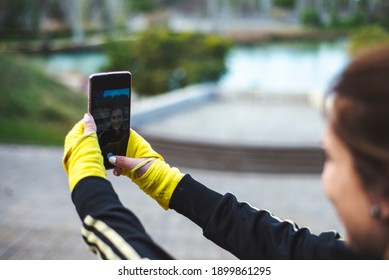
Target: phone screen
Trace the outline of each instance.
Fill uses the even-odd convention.
[[[97,136],[104,160],[104,164],[106,169],[114,168],[108,161],[109,155],[126,155],[127,146],[129,137],[130,129],[131,80],[131,72],[110,72],[108,73],[99,73],[91,76],[89,82],[89,93],[88,110],[93,116],[97,126]]]

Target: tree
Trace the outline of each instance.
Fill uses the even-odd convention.
[[[140,95],[154,95],[169,91],[190,84],[214,81],[218,80],[225,71],[224,59],[230,47],[230,43],[226,40],[216,36],[206,35],[200,33],[188,32],[176,33],[166,29],[156,28],[147,30],[137,35],[137,39],[125,42],[113,42],[107,45],[106,50],[110,63],[103,71],[109,71],[128,70],[132,72],[134,79],[133,87]]]
[[[287,9],[293,9],[295,7],[296,3],[296,1],[294,0],[273,0],[273,4],[276,6],[277,6]]]
[[[14,0],[4,0],[0,2],[0,30],[7,32],[15,32],[15,30],[34,31],[38,28],[39,25],[37,13],[36,1]]]

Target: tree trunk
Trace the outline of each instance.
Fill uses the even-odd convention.
[[[83,23],[83,6],[85,5],[84,0],[67,0],[66,2],[64,1],[61,3],[66,3],[66,16],[70,26],[72,33],[72,38],[74,43],[76,44],[80,44],[84,41],[85,37]]]
[[[49,51],[50,47],[49,37],[48,33],[46,29],[46,25],[48,18],[48,4],[49,4],[47,0],[38,0],[38,5],[40,12],[40,17],[39,24],[41,43],[41,51],[45,52]]]

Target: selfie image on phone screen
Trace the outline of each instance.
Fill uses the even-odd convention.
[[[125,73],[117,74],[109,73],[111,74],[92,76],[90,82],[89,105],[90,112],[94,117],[97,127],[97,136],[104,160],[104,166],[108,169],[114,167],[108,162],[109,155],[125,155],[129,136],[130,126],[130,101],[131,89],[129,76]]]

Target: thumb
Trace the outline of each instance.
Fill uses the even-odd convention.
[[[129,174],[134,173],[137,177],[141,177],[144,173],[145,174],[149,167],[151,166],[152,162],[154,162],[155,158],[131,158],[123,156],[112,156],[110,157],[109,158],[109,162],[113,165],[115,166],[114,171],[113,170],[114,175],[119,176],[126,173],[127,173],[128,176],[128,172],[123,172],[125,170],[129,171]],[[131,179],[132,179],[132,175],[129,175]]]
[[[141,158],[131,158],[123,156],[112,156],[110,157],[109,158],[109,162],[113,165],[120,168],[128,170],[131,170],[139,164],[145,160]]]
[[[96,132],[97,130],[97,128],[94,120],[91,114],[85,114],[84,117],[84,134],[86,134],[92,132]]]

